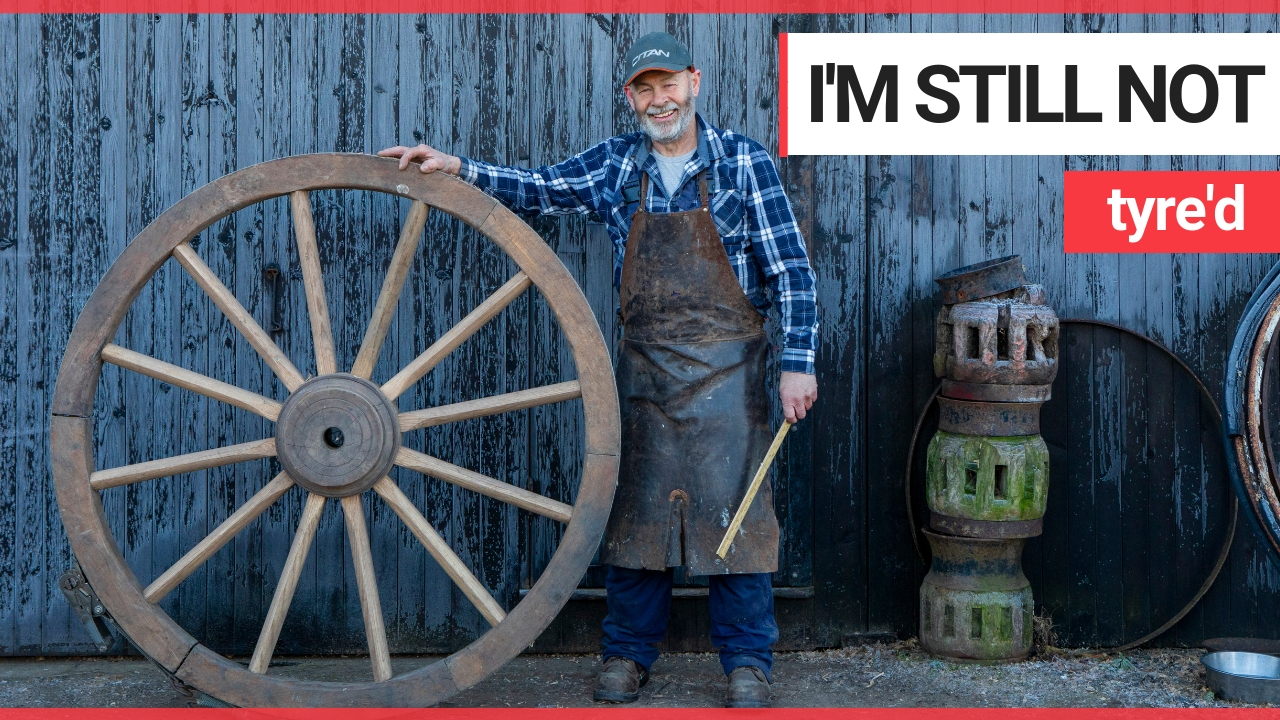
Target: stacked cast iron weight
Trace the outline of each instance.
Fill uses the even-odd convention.
[[[1021,568],[1021,554],[1026,538],[1041,534],[1049,476],[1049,450],[1039,434],[1039,415],[1057,371],[1058,318],[1046,304],[1043,286],[1026,284],[1020,256],[1011,256],[954,270],[938,278],[944,305],[936,321],[935,373],[941,378],[939,429],[927,449],[926,490],[930,519],[926,533],[932,549],[932,564],[920,592],[921,645],[932,654],[954,659],[990,662],[1025,658],[1032,644],[1033,601],[1031,587]]]

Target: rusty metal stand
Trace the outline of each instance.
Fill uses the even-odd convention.
[[[1040,286],[1026,284],[1020,256],[1011,256],[955,270],[938,278],[943,306],[936,319],[935,373],[944,380],[935,396],[939,406],[939,427],[928,447],[926,477],[932,561],[920,591],[920,641],[925,650],[947,658],[988,662],[1018,659],[1030,652],[1034,607],[1031,586],[1021,568],[1021,554],[1026,538],[1041,534],[1049,480],[1049,451],[1040,435],[1040,412],[1058,368],[1058,320]]]
[[[1172,616],[1153,631],[1134,641],[1117,646],[1102,649],[1115,652],[1121,652],[1142,646],[1160,636],[1174,626],[1194,608],[1213,585],[1227,559],[1233,541],[1238,518],[1238,503],[1232,503],[1228,528],[1214,564],[1194,596]],[[927,566],[931,561],[919,539],[922,531],[915,520],[913,494],[914,460],[919,437],[929,412],[946,381],[942,381],[925,402],[917,418],[908,450],[904,483],[907,516],[911,535],[918,555]],[[1160,350],[1193,379],[1203,399],[1209,406],[1217,423],[1222,425],[1222,416],[1212,395],[1197,374],[1173,352],[1153,338],[1116,324],[1096,319],[1060,319],[1059,326],[1082,325],[1108,328],[1133,336]],[[1280,275],[1280,263],[1270,277]],[[1248,319],[1248,310],[1241,326],[1243,330]],[[1228,375],[1228,398],[1230,398],[1231,383]],[[1280,298],[1280,281],[1278,281],[1276,294]],[[1229,460],[1234,459],[1228,451]]]

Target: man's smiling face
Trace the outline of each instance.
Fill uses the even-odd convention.
[[[625,88],[625,92],[643,130],[655,141],[664,143],[673,141],[682,136],[692,122],[695,114],[694,98],[698,95],[700,83],[700,72],[696,69],[687,69],[679,72],[652,70],[639,75]]]

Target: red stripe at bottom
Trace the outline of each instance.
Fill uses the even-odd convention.
[[[673,718],[677,720],[727,720],[747,717],[783,720],[1193,720],[1233,720],[1237,718],[1280,718],[1280,709],[1223,708],[1219,709],[1123,708],[927,708],[784,708],[757,710],[709,708],[642,708],[593,707],[585,708],[494,709],[490,708],[382,709],[78,709],[0,709],[0,720],[169,720],[174,717],[189,720],[505,720],[511,718],[527,718],[531,720],[637,720],[643,718]]]

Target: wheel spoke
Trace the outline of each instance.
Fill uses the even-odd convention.
[[[389,399],[394,400],[503,309],[523,293],[532,283],[524,272],[517,272],[515,276],[490,296],[462,320],[382,386],[382,391]]]
[[[266,618],[249,665],[250,672],[261,674],[266,673],[282,627],[294,594],[324,507],[326,497],[312,493],[308,497],[292,544]]]
[[[385,477],[372,487],[402,520],[415,536],[421,541],[432,556],[447,574],[492,626],[498,625],[505,617],[504,610],[411,501],[390,478]]]
[[[375,306],[358,354],[351,371],[353,375],[367,379],[371,377],[397,305],[406,278],[413,261],[429,212],[429,206],[420,201],[415,201],[412,205],[403,227],[397,246],[387,271],[381,292]]]
[[[160,360],[124,348],[114,344],[107,344],[100,355],[104,361],[241,408],[254,413],[272,421],[276,420],[282,407],[280,403],[257,394]]]
[[[157,603],[251,522],[281,497],[295,483],[287,474],[280,473],[224,521],[185,555],[145,589],[144,597],[148,602]]]
[[[186,270],[259,354],[289,391],[296,389],[305,380],[276,344],[203,261],[189,243],[183,242],[174,249],[173,256]]]
[[[532,512],[566,523],[572,519],[573,507],[466,469],[422,453],[401,446],[396,457],[396,464],[502,501]]]
[[[577,380],[499,395],[486,398],[441,406],[399,414],[399,422],[402,432],[441,425],[501,413],[510,412],[582,397],[580,384]]]
[[[290,193],[290,200],[310,322],[312,330],[318,376],[337,372],[336,357],[321,268],[315,227],[309,195],[305,190]]]
[[[392,678],[389,650],[373,565],[372,556],[360,495],[346,496],[341,501],[347,528],[358,587],[375,682],[381,682]]]
[[[274,438],[250,442],[93,472],[90,476],[90,487],[98,491],[131,483],[269,457],[276,456],[276,443]]]

